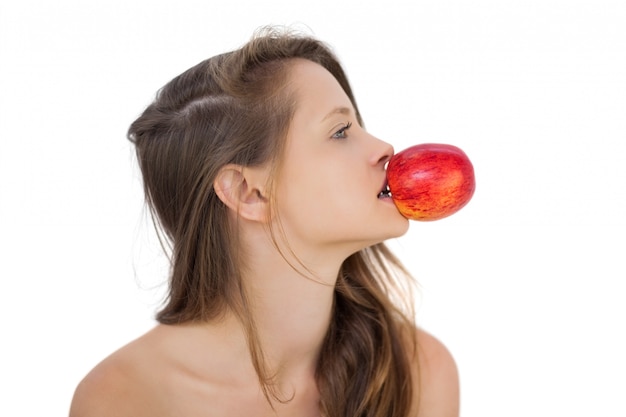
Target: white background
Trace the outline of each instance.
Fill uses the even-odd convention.
[[[393,245],[421,284],[418,319],[421,325],[443,340],[458,360],[462,386],[463,417],[539,416],[626,416],[626,324],[626,219],[626,4],[620,0],[452,1],[397,1],[376,2],[324,0],[304,2],[282,1],[37,1],[1,2],[0,17],[0,256],[1,299],[0,416],[66,415],[75,384],[102,358],[151,327],[166,271],[142,203],[141,186],[130,144],[124,139],[127,127],[165,82],[202,59],[241,45],[259,25],[295,24],[333,45],[345,65],[369,130],[400,149],[421,142],[447,142],[463,148],[475,164],[478,187],[472,202],[458,214],[435,223],[413,223],[408,234]]]

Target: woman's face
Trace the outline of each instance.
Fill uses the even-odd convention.
[[[352,103],[335,78],[323,67],[310,61],[298,59],[293,65],[290,75],[291,87],[295,90],[297,106],[288,133],[284,158],[276,183],[276,194],[275,199],[281,224],[285,231],[291,247],[297,250],[344,250],[346,256],[368,246],[405,233],[408,228],[408,221],[398,211],[390,197],[378,198],[386,183],[385,165],[394,152],[392,146],[367,133],[358,123]]]

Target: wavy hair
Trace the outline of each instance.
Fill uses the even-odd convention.
[[[246,166],[279,166],[289,125],[297,103],[287,84],[291,59],[307,59],[324,67],[335,77],[354,105],[358,121],[362,120],[346,75],[334,54],[327,45],[312,37],[274,28],[265,28],[239,49],[207,59],[173,79],[160,90],[154,100],[129,128],[128,137],[135,146],[147,203],[160,236],[168,242],[171,267],[167,297],[157,316],[159,323],[168,324],[214,320],[227,311],[234,311],[244,327],[254,365],[267,400],[283,401],[273,387],[271,375],[266,366],[241,276],[242,262],[236,228],[228,221],[227,208],[214,192],[213,183],[220,168],[227,164]],[[402,282],[410,282],[410,276],[382,242],[351,255],[342,264],[336,285],[333,318],[321,351],[316,370],[316,380],[320,395],[320,410],[326,417],[407,417],[417,388],[411,378],[411,359],[416,354],[411,306]]]

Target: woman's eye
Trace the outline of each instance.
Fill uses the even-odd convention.
[[[347,131],[352,125],[353,124],[349,122],[333,134],[332,138],[335,139],[343,139],[347,138]]]

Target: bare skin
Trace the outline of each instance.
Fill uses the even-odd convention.
[[[159,326],[115,353],[96,367],[77,389],[70,416],[190,416],[274,416],[273,411],[262,394],[241,333],[234,336],[222,322],[217,325]],[[288,405],[275,404],[278,415],[316,416],[317,392],[310,373],[303,370],[301,375],[294,375],[291,380],[298,393]]]
[[[335,282],[342,262],[351,254],[365,247],[406,232],[408,224],[389,199],[379,199],[378,195],[385,178],[384,167],[394,149],[359,127],[349,100],[334,78],[320,66],[307,61],[294,63],[292,84],[305,104],[297,108],[290,130],[282,173],[286,179],[278,183],[278,206],[282,229],[298,259],[292,258],[289,251],[277,252],[267,232],[267,223],[276,221],[269,210],[266,168],[223,167],[214,184],[215,192],[240,220],[241,240],[246,249],[247,266],[243,281],[252,295],[252,311],[269,368],[275,373],[275,381],[286,402],[273,402],[274,410],[263,395],[240,323],[228,312],[218,321],[170,326],[160,325],[104,360],[77,387],[69,417],[201,417],[263,417],[286,416],[309,417],[319,416],[319,394],[314,380],[317,358],[331,319]],[[413,367],[419,406],[412,414],[417,417],[457,417],[459,405],[458,375],[451,355],[438,340],[418,330],[419,356]],[[307,271],[296,271],[293,267],[299,260],[307,264]],[[327,192],[334,185],[346,193]]]
[[[298,369],[293,371],[285,390],[287,394],[295,394],[290,402],[283,404],[274,402],[274,412],[262,394],[241,333],[237,335],[230,333],[224,323],[216,325],[159,326],[116,352],[101,363],[83,380],[77,389],[69,417],[133,416],[169,417],[174,416],[199,417],[254,416],[263,417],[286,416],[319,417],[318,396],[312,369]],[[459,390],[457,370],[453,359],[445,347],[429,334],[419,330],[420,373],[421,386],[419,412],[415,409],[415,416],[454,417],[459,415]]]

